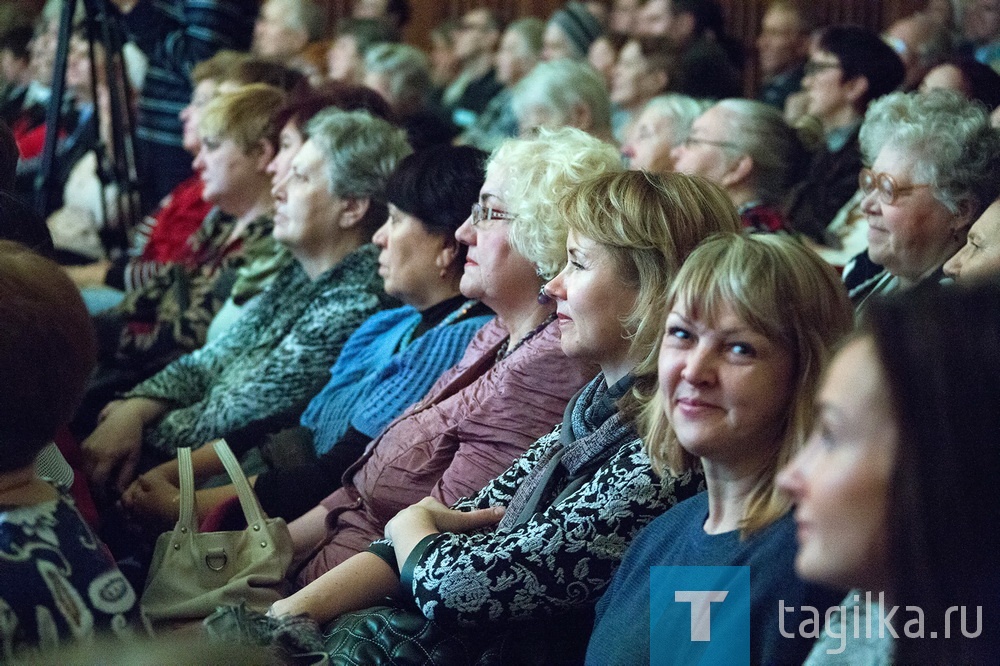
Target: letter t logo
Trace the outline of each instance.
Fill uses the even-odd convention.
[[[697,591],[675,590],[674,601],[691,604],[691,642],[707,642],[711,640],[711,603],[724,601],[728,595],[728,591]]]

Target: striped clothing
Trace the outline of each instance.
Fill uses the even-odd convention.
[[[259,4],[258,0],[186,0],[175,2],[163,0],[141,0],[125,18],[125,23],[131,37],[150,60],[138,107],[137,135],[140,139],[159,144],[181,147],[181,124],[178,114],[189,103],[192,92],[190,74],[196,64],[212,56],[221,49],[247,50],[250,45]]]

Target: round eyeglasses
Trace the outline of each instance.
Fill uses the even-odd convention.
[[[474,203],[471,208],[471,225],[478,226],[486,222],[499,219],[504,220],[510,220],[515,218],[514,214],[483,205],[479,203]]]
[[[891,175],[884,173],[876,173],[866,168],[859,173],[859,187],[866,197],[877,190],[880,202],[885,205],[892,205],[900,195],[915,189],[930,187],[930,184],[920,184],[904,186],[899,186]]]

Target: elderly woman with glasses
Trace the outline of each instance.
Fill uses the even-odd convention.
[[[474,336],[462,359],[436,381],[427,394],[390,422],[342,477],[342,485],[306,514],[289,524],[297,556],[308,557],[324,543],[298,575],[298,584],[306,585],[382,537],[387,522],[401,510],[429,495],[446,505],[476,492],[503,471],[558,419],[573,394],[598,372],[590,362],[563,354],[553,302],[538,297],[544,278],[558,272],[566,258],[567,223],[555,207],[560,196],[589,175],[622,170],[616,149],[576,130],[564,130],[503,144],[489,160],[484,183],[470,217],[455,231],[456,240],[467,248],[459,287],[462,294],[486,304],[497,316]]]
[[[953,92],[941,90],[924,93],[893,93],[873,103],[860,130],[860,141],[865,161],[872,166],[861,171],[859,184],[864,196],[861,207],[868,223],[866,256],[861,254],[845,269],[845,280],[856,308],[860,313],[871,296],[907,289],[921,282],[936,281],[943,277],[942,265],[964,245],[970,225],[1000,193],[1000,136],[990,125],[986,110]],[[869,279],[858,281],[851,275],[862,270],[866,258],[879,267]]]
[[[745,227],[758,232],[776,232],[785,228],[786,222],[779,204],[804,166],[808,155],[799,139],[797,132],[786,123],[780,111],[764,103],[741,99],[725,99],[707,109],[693,122],[689,137],[670,152],[676,171],[707,178],[722,187],[738,209]]]

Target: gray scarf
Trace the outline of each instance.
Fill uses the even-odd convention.
[[[541,457],[514,494],[498,527],[498,531],[508,531],[526,522],[535,514],[556,503],[582,486],[592,475],[598,466],[607,460],[623,445],[636,438],[633,423],[623,421],[615,403],[633,386],[634,378],[629,374],[611,387],[607,386],[602,372],[579,391],[567,405],[558,442],[554,443]],[[562,488],[551,501],[543,501],[545,497],[551,496],[561,484]]]

